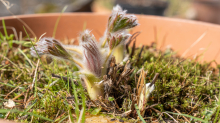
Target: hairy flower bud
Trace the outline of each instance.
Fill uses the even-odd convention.
[[[83,43],[85,43],[92,39],[93,40],[95,40],[94,35],[90,34],[91,31],[87,30],[86,30],[82,32],[79,37],[80,38],[80,42]]]
[[[48,55],[58,57],[69,60],[71,59],[71,55],[64,49],[61,43],[57,40],[53,38],[43,38],[38,42],[37,41],[36,46],[30,48],[31,50],[31,55],[37,57],[37,53],[40,56],[44,55]]]
[[[89,32],[86,30],[82,35],[81,33],[82,44],[81,44],[84,49],[83,52],[84,60],[87,70],[89,71],[98,77],[100,77],[102,72],[102,56],[95,40],[93,35],[89,35]]]
[[[126,15],[126,11],[123,11],[121,7],[118,5],[116,5],[113,9],[111,16],[109,18],[108,23],[108,27],[107,31],[112,33],[122,31],[126,29],[132,28],[138,25],[137,17],[134,15]]]
[[[118,46],[119,44],[124,43],[128,40],[131,35],[130,34],[122,33],[113,34],[109,33],[109,35],[107,39],[108,45],[109,45],[109,49],[112,50]]]

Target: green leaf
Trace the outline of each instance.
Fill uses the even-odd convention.
[[[109,97],[108,100],[110,101],[114,101],[114,98],[113,97]]]
[[[5,35],[6,39],[8,39],[8,36],[5,23],[4,18],[2,21],[3,28]]]
[[[96,115],[99,114],[102,108],[100,107],[96,108],[91,112],[92,115]]]

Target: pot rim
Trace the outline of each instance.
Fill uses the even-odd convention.
[[[198,21],[194,20],[190,20],[178,18],[166,17],[162,16],[150,15],[136,14],[132,14],[135,15],[140,18],[151,18],[162,19],[162,20],[178,22],[185,23],[201,25],[208,26],[219,27],[220,29],[220,25],[206,22]],[[38,14],[32,14],[18,15],[6,16],[0,17],[0,20],[5,20],[16,19],[16,17],[21,19],[24,18],[28,18],[45,17],[49,17],[60,16],[61,14],[61,13],[40,13]],[[80,16],[108,16],[111,14],[103,13],[97,13],[81,12],[74,12],[70,13],[66,12],[68,13],[64,13],[63,12],[61,17],[64,16],[77,16],[75,15]]]

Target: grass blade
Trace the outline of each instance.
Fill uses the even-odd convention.
[[[23,56],[24,56],[31,66],[33,69],[34,67],[34,66],[31,61],[26,55],[19,47],[18,50]]]
[[[0,113],[6,113],[10,111],[11,112],[18,113],[22,113],[28,115],[34,116],[48,121],[53,122],[53,120],[39,115],[33,113],[25,112],[17,110],[12,110],[4,109],[0,109]]]
[[[180,115],[191,118],[195,120],[200,121],[206,123],[207,123],[209,122],[200,118],[189,115],[185,114],[175,113],[167,111],[166,112],[171,114]]]
[[[135,104],[135,106],[137,113],[139,117],[143,123],[146,123],[142,116],[141,117],[140,110],[138,108],[137,104]]]
[[[57,27],[63,12],[66,10],[67,6],[68,5],[66,5],[61,12],[60,16],[58,18],[54,27],[53,34],[54,39],[55,38]]]
[[[78,96],[76,90],[76,88],[74,82],[72,82],[73,90],[74,95],[75,99],[75,111],[77,120],[78,122],[79,114],[79,106],[78,102],[79,104]]]
[[[81,95],[82,101],[82,108],[83,106],[82,110],[83,110],[82,118],[81,122],[84,123],[85,122],[85,118],[86,106],[86,97],[82,86],[80,82]]]
[[[5,23],[4,19],[2,19],[2,22],[3,28],[6,38],[8,38],[8,36]]]
[[[66,116],[57,123],[62,123],[64,120],[68,118],[68,115]]]
[[[71,123],[74,123],[74,121],[71,111],[71,106],[69,106],[69,110],[68,110],[70,121],[71,119]]]
[[[1,70],[6,67],[10,65],[6,65],[2,67],[1,65],[0,71]]]

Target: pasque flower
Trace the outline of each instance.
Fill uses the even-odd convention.
[[[109,34],[107,38],[108,45],[110,50],[112,50],[118,46],[118,45],[122,44],[122,45],[128,40],[131,35],[129,34],[127,34],[123,32],[122,33],[118,33],[114,34],[110,33]]]
[[[107,40],[109,49],[111,52],[112,50],[114,57],[115,55],[116,63],[118,63],[122,62],[125,56],[125,44],[127,41],[131,36],[132,35],[128,34],[125,30],[124,32],[116,33],[109,33]]]
[[[49,56],[71,61],[76,64],[80,71],[80,77],[84,80],[89,95],[92,100],[96,100],[99,96],[103,96],[103,86],[100,82],[102,79],[103,75],[106,75],[109,59],[111,58],[113,51],[117,49],[120,46],[124,47],[125,42],[128,40],[131,35],[127,33],[126,29],[132,28],[138,24],[136,17],[133,15],[126,15],[126,11],[123,11],[119,5],[113,8],[113,12],[109,18],[108,24],[104,36],[104,41],[102,41],[98,44],[94,36],[95,35],[90,34],[90,30],[86,30],[80,33],[79,40],[79,46],[74,46],[64,45],[57,40],[53,38],[44,38],[40,39],[40,41],[36,43],[36,46],[31,47],[31,55],[35,56],[49,55]],[[105,41],[107,43],[105,46]],[[124,53],[124,48],[123,51]]]
[[[126,10],[123,11],[121,7],[118,5],[116,5],[113,9],[112,13],[109,18],[108,23],[107,32],[113,33],[121,31],[124,31],[125,29],[129,29],[134,27],[138,25],[138,23],[137,19],[135,15],[126,15]]]
[[[37,45],[30,48],[31,50],[30,52],[32,56],[36,57],[44,55],[47,55],[51,57],[61,58],[67,60],[68,60],[75,63],[78,66],[82,67],[82,65],[78,60],[74,59],[68,50],[64,48],[64,46],[57,40],[53,38],[47,38],[45,37],[41,39],[35,44]]]
[[[115,56],[116,62],[117,63],[118,63],[122,62],[125,55],[124,50],[125,52],[125,44],[128,38],[131,37],[127,32],[126,29],[129,29],[134,27],[138,25],[139,25],[138,22],[137,17],[134,15],[128,15],[126,14],[126,10],[123,11],[121,7],[118,5],[116,5],[113,9],[112,13],[109,18],[108,21],[107,27],[103,38],[102,39],[102,47],[106,47],[106,45],[111,45],[108,47],[112,48],[114,46],[115,51],[112,51],[114,56]],[[119,39],[123,37],[123,41],[121,41],[122,43],[119,42],[114,39],[117,35]],[[109,43],[106,43],[107,42]]]
[[[37,41],[36,46],[32,47],[31,50],[31,55],[37,57],[38,55],[41,56],[47,54],[45,55],[50,55],[58,57],[63,57],[61,58],[70,60],[71,59],[71,55],[65,50],[59,41],[53,38],[42,38],[38,43]]]

